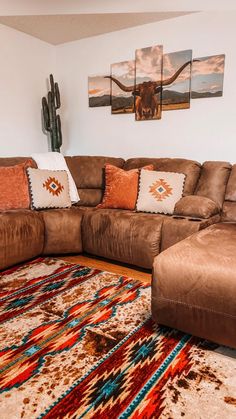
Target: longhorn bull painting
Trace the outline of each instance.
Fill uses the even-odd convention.
[[[134,89],[133,93],[135,97],[135,116],[136,120],[161,119],[161,91],[162,77],[163,55],[163,45],[158,45],[150,47],[137,49],[135,54],[136,70],[136,81],[135,86],[131,87]]]
[[[130,86],[126,86],[117,79],[111,76],[107,76],[107,78],[111,78],[112,82],[117,84],[122,91],[127,92],[132,92],[132,94],[135,98],[135,114],[136,120],[160,119],[161,115],[162,102],[161,104],[162,93],[165,87],[173,85],[181,73],[188,68],[187,75],[189,88],[187,92],[182,93],[172,93],[170,90],[166,92],[165,101],[166,105],[164,110],[188,108],[190,103],[190,75],[191,59],[185,63],[170,77],[162,81],[161,79],[156,81],[146,81]]]
[[[192,59],[192,50],[187,50],[163,55],[163,47],[159,45],[155,46],[136,50],[135,61],[129,61],[113,64],[111,67],[111,75],[103,76],[103,80],[110,83],[111,87],[110,93],[106,98],[111,98],[112,114],[135,112],[136,121],[160,119],[163,111],[169,110],[186,109],[190,108],[190,99],[205,97],[223,96],[223,78],[225,55],[220,55],[196,59]],[[97,103],[89,106],[101,106],[96,100]],[[105,101],[108,105],[109,99]]]

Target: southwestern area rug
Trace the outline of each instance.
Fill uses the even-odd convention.
[[[34,261],[1,273],[0,278],[0,419],[69,418],[88,418],[105,419],[128,418],[166,418],[170,419],[187,418],[236,418],[236,351],[221,347],[171,329],[156,326],[150,318],[150,286],[133,279],[49,258],[40,258]]]

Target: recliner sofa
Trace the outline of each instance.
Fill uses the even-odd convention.
[[[104,164],[108,162],[124,169],[128,170],[149,164],[153,164],[155,169],[163,171],[172,171],[187,174],[184,189],[184,196],[196,194],[200,196],[205,196],[215,201],[221,208],[224,201],[225,189],[231,167],[229,163],[214,162],[206,163],[202,166],[195,161],[182,159],[154,158],[135,158],[125,161],[120,158],[76,156],[65,158],[77,186],[81,199],[79,204],[69,209],[53,209],[37,211],[26,210],[22,211],[8,211],[0,213],[0,229],[1,233],[0,242],[2,251],[0,255],[0,270],[9,266],[42,254],[80,253],[82,250],[93,255],[100,256],[150,269],[156,256],[162,251],[199,230],[220,221],[220,213],[206,219],[200,219],[192,216],[178,217],[178,215],[168,216],[161,214],[137,213],[132,211],[108,209],[95,209],[96,205],[101,202],[104,186]],[[0,166],[10,166],[25,161],[26,158],[0,158]]]

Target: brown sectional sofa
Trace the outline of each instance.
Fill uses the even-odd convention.
[[[232,166],[226,162],[206,162],[202,165],[192,160],[161,158],[133,158],[126,161],[120,158],[82,156],[66,157],[67,162],[77,186],[81,200],[79,204],[69,209],[56,209],[37,211],[8,211],[0,213],[0,269],[43,254],[79,253],[84,252],[151,269],[154,261],[152,292],[152,313],[155,320],[166,325],[171,326],[236,347],[235,333],[236,325],[236,305],[232,299],[236,292],[236,268],[233,250],[235,245],[236,199],[236,165]],[[104,186],[104,165],[108,162],[126,170],[153,164],[155,169],[162,171],[173,171],[187,174],[184,189],[184,196],[189,198],[182,201],[180,213],[169,216],[158,214],[138,213],[126,210],[102,209],[95,208],[102,198]],[[217,206],[210,216],[195,217],[205,198],[209,198],[208,203]],[[26,158],[0,158],[0,166],[8,166],[23,162]],[[231,268],[224,271],[226,263],[221,263],[221,253]],[[221,326],[221,330],[212,331],[217,324]],[[193,202],[197,202],[197,211],[193,211]],[[225,247],[224,253],[219,250],[222,242]],[[218,303],[220,299],[224,300],[223,304]],[[195,201],[190,203],[192,195]],[[231,303],[227,303],[231,296]]]

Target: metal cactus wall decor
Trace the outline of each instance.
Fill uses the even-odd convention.
[[[49,78],[50,82],[51,89],[48,93],[47,98],[45,97],[42,98],[42,106],[43,126],[45,134],[49,134],[51,143],[51,150],[55,152],[60,152],[60,147],[62,146],[62,142],[61,121],[60,116],[55,112],[61,107],[60,94],[58,83],[54,83],[54,79],[52,73]]]

